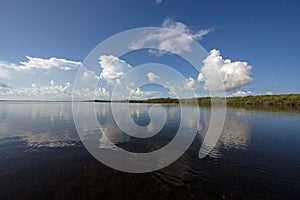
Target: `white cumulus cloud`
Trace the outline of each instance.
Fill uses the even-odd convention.
[[[275,93],[271,92],[266,92],[262,95],[273,95]]]
[[[217,74],[220,74],[226,91],[231,93],[233,96],[240,95],[250,95],[250,92],[238,91],[241,87],[252,82],[251,72],[252,68],[247,62],[233,61],[227,59],[223,59],[219,51],[214,48],[203,62],[203,66],[197,80],[191,77],[180,80],[172,80],[168,79],[157,71],[147,71],[146,76],[140,76],[151,83],[162,81],[162,86],[168,90],[168,92],[154,91],[144,91],[135,84],[136,80],[129,77],[129,81],[121,80],[121,77],[134,68],[133,66],[113,55],[103,55],[99,57],[99,66],[102,70],[100,74],[90,71],[82,66],[81,62],[72,61],[58,58],[51,58],[47,59],[28,57],[26,62],[14,63],[4,61],[0,61],[0,99],[28,99],[51,100],[71,100],[72,95],[72,86],[76,77],[77,69],[81,70],[82,76],[76,78],[80,83],[81,88],[76,88],[75,95],[81,98],[79,100],[102,99],[109,99],[115,84],[122,84],[126,85],[124,93],[119,95],[126,97],[125,93],[130,94],[132,98],[146,98],[168,96],[164,93],[173,94],[178,92],[182,98],[185,94],[189,95],[193,92],[197,91],[202,84],[207,89],[209,85],[217,91],[221,89],[219,82],[216,80]],[[186,26],[179,22],[165,21],[164,26],[190,35],[190,37],[201,38],[204,34],[200,32],[193,32]],[[94,88],[98,83],[98,88]],[[158,41],[163,43],[163,40]],[[179,48],[180,51],[184,49]]]
[[[272,95],[275,93],[268,91],[270,92],[255,92],[248,90],[250,91],[236,91],[230,94],[230,96],[251,96],[249,95],[253,96],[268,95]]]
[[[193,91],[198,89],[199,87],[199,85],[196,80],[191,77],[189,77],[189,78],[185,80],[184,89]]]
[[[37,86],[36,84],[32,84],[32,87],[6,88],[8,89],[0,91],[0,98],[5,99],[25,99],[32,100],[36,99],[43,100],[70,100],[71,96],[71,84],[68,82],[62,85],[55,85],[53,79],[48,86]]]
[[[215,91],[222,91],[222,83],[224,84],[225,92],[230,91],[238,89],[245,85],[249,84],[249,83],[253,82],[253,78],[251,77],[252,71],[252,67],[246,62],[236,61],[232,61],[229,59],[223,59],[221,55],[219,50],[214,49],[210,51],[210,52],[206,59],[203,61],[204,65],[201,69],[201,73],[198,76],[198,82],[205,82],[205,89],[211,88]],[[221,85],[220,83],[218,75],[220,75],[222,79]]]
[[[150,82],[157,82],[161,80],[161,77],[152,72],[149,72],[147,75],[148,78]]]
[[[163,92],[157,91],[145,91],[140,88],[138,88],[133,91],[131,91],[131,99],[142,99],[155,98],[162,97],[164,95]]]
[[[16,63],[5,61],[0,61],[0,82],[3,82],[0,85],[0,99],[17,99],[48,100],[71,100],[71,83],[75,78],[77,70],[82,66],[81,62],[73,61],[60,58],[46,58],[48,59],[32,57],[27,56],[27,61]]]
[[[256,94],[252,91],[237,91],[233,93],[232,92],[231,96],[248,96]]]
[[[115,81],[123,76],[128,70],[132,69],[132,66],[123,60],[122,60],[115,56],[111,55],[102,55],[101,57],[100,55],[99,62],[101,69],[102,67],[102,71],[99,77],[109,82],[110,81]]]

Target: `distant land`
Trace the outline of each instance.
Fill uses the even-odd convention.
[[[300,107],[300,94],[279,94],[277,95],[268,95],[246,96],[230,97],[226,97],[226,105],[239,106],[249,105],[258,106],[285,106]],[[201,97],[197,98],[188,98],[184,99],[166,98],[157,98],[142,100],[120,100],[116,101],[104,100],[97,100],[75,101],[78,102],[112,102],[116,103],[120,102],[139,103],[171,103],[178,104],[179,102],[188,104],[195,101],[195,99],[198,101],[199,105],[207,106],[211,105],[211,98],[214,98],[214,103],[224,102],[225,98],[221,97]],[[3,102],[7,101],[20,102],[72,102],[70,101],[54,101],[46,100],[48,101],[42,100],[0,100]]]
[[[300,94],[280,94],[278,95],[260,95],[254,96],[226,97],[226,101],[227,105],[241,105],[268,106],[287,106],[300,107]],[[188,103],[196,99],[198,100],[199,105],[211,105],[211,97],[199,97],[201,98],[194,98],[180,99],[180,100],[173,98],[158,98],[143,100],[128,100],[112,101],[115,102],[119,102],[140,103],[174,103],[178,104],[179,102]],[[216,103],[221,102],[225,100],[225,98],[218,97],[212,97],[213,98],[214,98]],[[89,102],[112,102],[108,100],[89,100],[91,101],[86,101]]]

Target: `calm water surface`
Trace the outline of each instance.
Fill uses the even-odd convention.
[[[200,108],[201,116],[197,135],[192,145],[182,157],[168,167],[154,172],[143,174],[132,174],[116,171],[100,163],[88,153],[78,137],[73,120],[71,103],[0,102],[0,199],[114,199],[118,198],[127,199],[272,199],[300,199],[300,112],[292,109],[282,110],[273,108],[269,109],[262,109],[228,108],[227,117],[221,137],[212,152],[205,158],[200,160],[197,155],[209,124],[210,114],[209,108]],[[113,121],[109,120],[111,113],[110,104],[98,103],[96,107],[98,119],[108,132],[109,139],[124,149],[136,152],[146,152],[158,149],[165,145],[174,137],[180,122],[180,108],[173,105],[165,105],[168,116],[166,125],[157,135],[148,139],[137,139],[129,136],[119,130]],[[133,104],[131,112],[133,120],[140,125],[147,125],[149,121],[148,110],[151,105],[143,104]],[[90,112],[87,105],[92,103],[81,103],[83,119]],[[100,138],[98,145],[102,148],[112,148],[104,143]],[[196,109],[188,106],[182,109]],[[188,119],[183,119],[188,126]]]

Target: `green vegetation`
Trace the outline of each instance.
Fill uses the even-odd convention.
[[[179,100],[178,99],[168,98],[153,98],[155,99],[139,100],[132,100],[128,101],[131,103],[179,103]]]
[[[282,94],[280,95],[265,95],[255,96],[235,97],[230,97],[226,99],[227,103],[227,104],[232,105],[276,105],[278,106],[281,105],[296,106],[300,106],[300,94]]]
[[[226,100],[227,105],[249,105],[258,106],[262,105],[275,106],[300,106],[300,94],[282,94],[280,95],[262,95],[256,96],[234,97],[227,97]],[[166,98],[156,98],[154,99],[143,100],[137,101],[128,101],[133,103],[135,102],[138,103],[179,103],[178,99]],[[199,105],[211,105],[211,97],[200,97],[202,98],[197,98]],[[217,97],[213,97],[216,99],[214,99],[216,103],[220,102],[224,102],[224,98]],[[188,102],[194,99],[192,99],[182,99],[179,101],[186,103],[190,103]]]
[[[238,106],[246,106],[244,105],[251,106],[289,106],[300,107],[300,94],[283,94],[279,95],[260,95],[256,96],[234,97],[227,97],[226,100],[227,105]],[[113,101],[115,102],[119,102],[140,103],[174,103],[176,104],[180,102],[188,104],[194,102],[198,100],[199,105],[208,106],[206,105],[211,105],[211,97],[201,97],[199,98],[194,98],[180,99],[180,100],[172,98],[158,98],[143,100],[127,100]],[[219,103],[224,103],[225,98],[217,97],[213,97],[214,99],[214,103],[218,104]],[[108,100],[95,100],[95,102],[111,102]]]

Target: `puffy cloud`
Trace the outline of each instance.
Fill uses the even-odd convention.
[[[136,84],[132,82],[128,82],[130,83],[122,83],[125,84],[124,90],[123,90],[118,93],[113,94],[116,95],[115,98],[124,99],[141,99],[156,98],[164,96],[166,96],[165,92],[164,91],[152,90],[144,90],[141,88],[136,86]]]
[[[162,97],[164,95],[163,92],[155,91],[145,91],[139,88],[135,89],[137,90],[131,91],[131,99],[142,99],[155,98]]]
[[[273,95],[273,92],[267,92],[262,95]]]
[[[0,90],[0,97],[4,99],[8,98],[11,99],[30,99],[51,100],[62,100],[62,99],[66,100],[70,100],[71,98],[71,84],[68,82],[62,85],[55,85],[53,80],[52,79],[49,86],[38,87],[37,85],[33,83],[31,87],[9,88],[4,91],[2,89],[2,93]]]
[[[22,62],[18,63],[14,63],[5,61],[0,61],[0,81],[8,83],[14,88],[23,87],[29,87],[34,81],[36,85],[44,86],[48,85],[49,81],[53,79],[59,83],[68,82],[72,82],[76,75],[77,69],[83,65],[79,62],[64,59],[56,58],[51,58],[47,59],[28,57],[27,55],[27,61]]]
[[[222,84],[223,82],[226,91],[230,91],[241,88],[243,86],[253,82],[251,75],[252,66],[251,66],[246,62],[236,61],[232,61],[229,59],[224,60],[220,54],[220,50],[212,49],[206,59],[203,61],[204,65],[201,69],[201,73],[198,76],[198,82],[205,82],[205,89],[208,89],[208,86],[215,91],[222,91]],[[222,82],[219,81],[218,74],[222,77]]]
[[[252,91],[237,91],[233,93],[232,92],[231,96],[247,96],[254,95],[254,92]]]
[[[188,26],[181,22],[176,22],[171,19],[166,19],[163,23],[162,27],[173,30],[175,32],[171,32],[167,30],[163,30],[159,29],[155,31],[144,34],[135,42],[129,45],[129,48],[134,50],[146,47],[150,44],[158,47],[159,51],[151,50],[150,49],[150,53],[162,54],[166,52],[170,52],[178,54],[184,51],[191,51],[191,47],[193,40],[200,40],[206,35],[214,29],[205,29],[194,31],[188,27]]]
[[[98,75],[93,71],[86,69],[88,68],[83,67],[80,69],[79,76],[77,78],[77,89],[86,88],[94,89],[96,84],[98,83],[100,79],[100,75]]]
[[[107,98],[111,95],[110,94],[109,91],[105,88],[101,87],[97,88],[96,87],[95,93],[95,97],[98,98],[104,98],[102,97]]]
[[[193,91],[198,89],[199,87],[199,86],[196,80],[191,77],[189,77],[189,78],[185,80],[184,89]]]
[[[8,83],[13,87],[3,89],[5,85],[1,84],[0,89],[0,99],[22,99],[55,100],[71,100],[71,84],[75,79],[77,70],[82,66],[81,62],[73,61],[60,58],[46,58],[48,59],[32,57],[26,56],[27,60],[22,62],[16,63],[9,62],[5,61],[0,61],[0,81]]]
[[[237,92],[233,92],[230,96],[248,96],[253,95],[251,96],[258,95],[271,95],[275,94],[272,92],[268,92],[258,93],[251,91],[235,91]]]
[[[95,99],[106,100],[110,99],[109,97],[111,96],[110,91],[106,88],[100,87],[94,88],[96,89],[91,88],[87,87],[89,88],[82,88],[74,90],[73,93],[74,97],[73,95],[74,100],[78,101],[87,100],[91,100]]]
[[[149,72],[147,75],[148,78],[150,82],[156,82],[161,80],[161,77],[155,74],[156,73]]]
[[[203,74],[204,73],[200,73],[197,78],[198,81],[200,82],[204,82],[205,80],[205,78]]]
[[[122,83],[120,79],[130,70],[134,68],[125,61],[120,59],[113,55],[101,55],[99,58],[99,65],[102,70],[99,76],[85,68],[81,68],[80,72],[81,76],[78,77],[77,81],[77,85],[75,89],[73,98],[77,100],[105,99],[110,99],[115,85],[122,85],[126,87],[120,93],[116,94],[115,98],[124,99],[128,99],[129,97],[132,99],[137,99],[155,97],[161,97],[163,94],[158,91],[145,91],[140,88],[135,84],[135,80],[129,76],[128,79],[122,81]],[[153,81],[160,80],[160,77],[153,73],[154,72],[149,72],[146,77],[141,77]],[[99,82],[98,86],[102,86],[95,89],[95,85]]]
[[[0,78],[10,79],[11,77],[10,68],[7,67],[7,65],[8,63],[1,61],[0,62]]]
[[[163,87],[169,90],[169,93],[168,93],[170,97],[176,97],[180,98],[193,97],[197,96],[195,92],[195,91],[199,89],[200,87],[199,83],[194,79],[194,78],[190,77],[183,80],[179,80],[167,81],[164,83]]]
[[[120,80],[125,74],[133,68],[130,64],[113,55],[103,55],[99,57],[99,64],[102,69],[101,73],[98,74],[83,67],[81,63],[79,62],[55,58],[46,59],[27,57],[28,61],[17,64],[0,61],[0,99],[29,99],[52,100],[71,100],[72,86],[77,70],[71,70],[79,67],[82,75],[76,80],[80,82],[80,88],[76,88],[74,92],[75,96],[81,98],[77,100],[102,99],[109,99],[112,91],[115,84],[123,84],[127,86],[124,92],[120,97],[126,93],[131,95],[132,98],[148,98],[166,96],[166,92],[154,91],[144,91],[135,84],[135,80],[130,80],[126,82]],[[218,90],[219,86],[215,80],[216,73],[220,73],[223,79],[226,91],[235,91],[242,86],[252,82],[251,73],[251,67],[248,63],[239,61],[233,62],[228,59],[224,60],[220,55],[220,51],[212,50],[207,58],[204,60],[204,64],[198,77],[198,81],[205,82],[205,87],[212,85]],[[200,85],[194,78],[190,77],[184,80],[176,80],[169,82],[165,80],[163,87],[168,89],[170,95],[174,93],[182,93],[182,97],[189,92],[198,90]],[[190,34],[190,37],[198,38],[202,37],[200,32],[193,33],[184,24],[166,21],[163,26],[176,30]],[[164,76],[158,76],[159,73],[153,71],[147,73],[145,77],[141,77],[149,80],[149,83],[163,80]],[[243,95],[243,92],[237,92],[232,95]],[[102,86],[95,89],[97,84]],[[5,84],[2,81],[9,84]],[[101,85],[103,83],[107,84]]]
[[[52,86],[56,85],[54,84],[54,80],[51,80],[50,83],[51,87]]]
[[[111,55],[102,55],[101,57],[100,55],[99,62],[100,66],[102,69],[102,71],[100,75],[100,78],[104,79],[109,82],[111,81],[115,81],[117,79],[121,78],[128,70],[132,69],[132,66],[131,65],[115,56]]]

